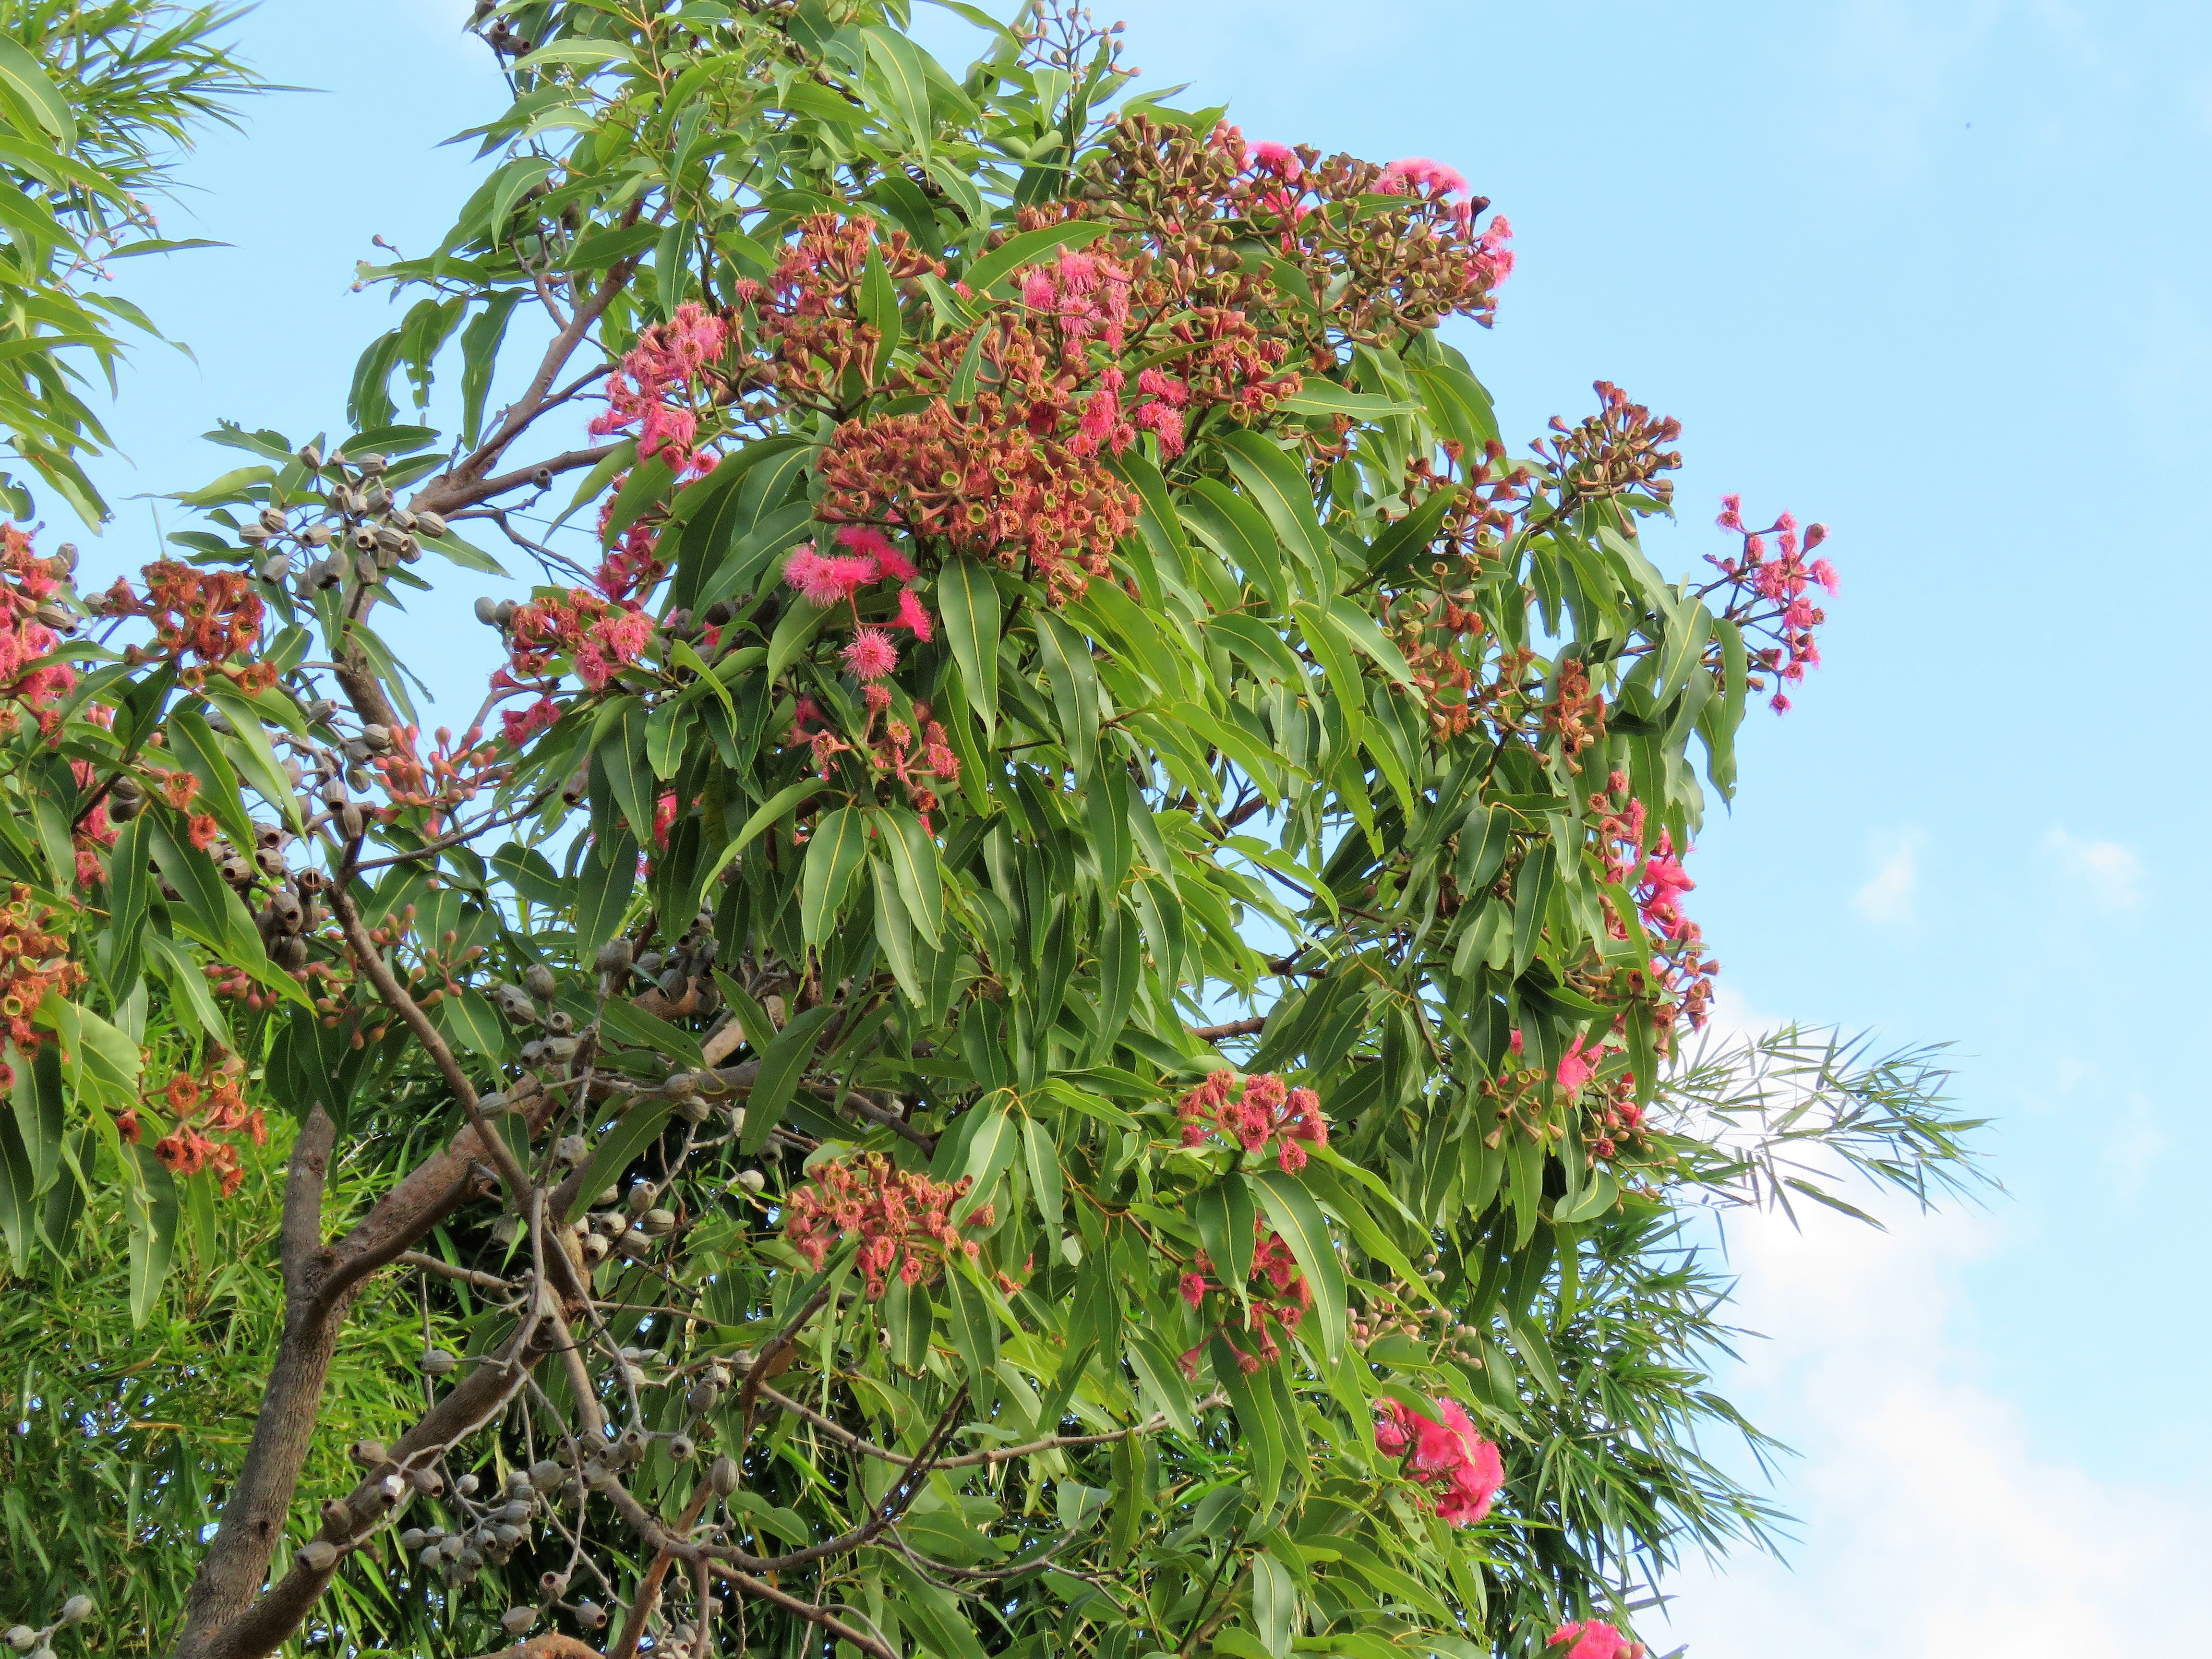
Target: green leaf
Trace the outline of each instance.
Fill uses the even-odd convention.
[[[1277,1170],[1265,1170],[1251,1177],[1269,1223],[1284,1239],[1305,1274],[1315,1297],[1315,1313],[1320,1321],[1326,1358],[1332,1363],[1343,1350],[1346,1325],[1346,1287],[1343,1269],[1322,1212],[1307,1188],[1294,1177]]]
[[[173,1179],[149,1146],[131,1146],[131,1165],[122,1185],[129,1240],[129,1306],[133,1328],[143,1328],[170,1270],[179,1208]]]
[[[627,44],[610,38],[568,38],[543,46],[518,60],[513,67],[515,72],[555,66],[598,67],[609,62],[635,63],[635,54]]]
[[[1413,567],[1429,549],[1460,492],[1449,487],[1433,489],[1419,505],[1386,526],[1370,543],[1368,579],[1386,584],[1401,571]]]
[[[998,650],[1002,616],[1000,595],[989,573],[975,560],[963,556],[948,562],[940,570],[936,593],[949,644],[959,669],[970,708],[989,734],[994,732],[998,704]]]
[[[1316,575],[1328,567],[1328,538],[1316,514],[1313,489],[1303,467],[1273,441],[1249,429],[1232,429],[1220,440],[1223,452],[1240,484],[1255,501],[1280,539]]]
[[[1384,635],[1374,618],[1349,599],[1340,598],[1331,599],[1328,614],[1330,623],[1341,637],[1372,660],[1399,684],[1419,695],[1410,669],[1400,650]]]
[[[639,1097],[613,1129],[601,1139],[586,1166],[563,1219],[572,1224],[582,1217],[599,1194],[617,1182],[623,1170],[658,1139],[674,1103],[662,1097]]]
[[[917,929],[933,949],[937,945],[945,922],[945,903],[936,844],[914,812],[901,807],[886,807],[878,810],[878,823],[887,825],[886,850],[908,915]]]
[[[66,100],[52,79],[16,40],[0,34],[0,82],[27,107],[40,124],[58,141],[62,151],[75,149],[77,142],[75,121]]]
[[[785,787],[747,818],[738,833],[716,855],[702,880],[702,886],[710,882],[766,829],[828,787],[821,779],[808,777]]]
[[[1060,719],[1064,746],[1079,788],[1088,782],[1097,757],[1100,702],[1098,679],[1087,642],[1074,629],[1048,610],[1035,613],[1040,652]]]
[[[1056,1145],[1046,1126],[1033,1118],[1024,1117],[1021,1127],[1025,1164],[1030,1193],[1041,1218],[1054,1236],[1063,1225],[1062,1174]]]
[[[552,161],[529,155],[509,164],[500,174],[493,196],[489,228],[491,243],[497,247],[505,239],[505,229],[508,218],[523,197],[535,186],[547,180],[556,169]]]
[[[896,30],[872,25],[860,28],[869,57],[877,67],[896,114],[922,160],[928,157],[933,124],[931,112],[927,60],[913,41]]]
[[[461,434],[464,443],[473,447],[480,441],[483,418],[497,358],[512,313],[523,296],[521,289],[510,289],[494,293],[486,301],[483,308],[463,329],[463,414]]]
[[[804,599],[793,595],[778,623],[769,645],[765,671],[768,682],[772,685],[781,678],[784,671],[807,649],[824,619],[834,613],[838,607],[817,605]]]
[[[745,1154],[756,1153],[766,1146],[769,1135],[781,1121],[813,1054],[820,1032],[839,1010],[836,1004],[824,1004],[794,1015],[762,1056],[760,1068],[748,1097],[745,1122],[739,1149]]]
[[[829,939],[865,849],[867,836],[867,819],[864,809],[850,806],[837,808],[820,820],[809,840],[801,872],[801,914],[805,942],[816,946]]]

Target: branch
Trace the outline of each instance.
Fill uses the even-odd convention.
[[[245,1460],[222,1511],[216,1533],[185,1595],[183,1626],[176,1644],[177,1659],[199,1659],[249,1604],[267,1573],[312,1443],[322,1394],[349,1292],[327,1300],[319,1293],[325,1258],[320,1246],[320,1207],[337,1126],[319,1104],[311,1111],[294,1145],[289,1163],[280,1239],[286,1287],[283,1330]]]
[[[1188,1034],[1202,1041],[1208,1042],[1256,1035],[1263,1030],[1267,1022],[1266,1016],[1258,1016],[1238,1021],[1208,1026],[1187,1028]]]
[[[823,1628],[837,1639],[849,1644],[875,1659],[899,1659],[898,1654],[880,1641],[864,1634],[836,1616],[830,1610],[795,1597],[768,1583],[718,1562],[709,1562],[710,1569],[738,1586],[744,1593],[771,1603]]]
[[[526,1288],[494,1274],[459,1267],[422,1252],[407,1250],[394,1258],[398,1263],[467,1283],[480,1289],[513,1293]]]
[[[1143,1422],[1123,1429],[1101,1434],[1048,1437],[1022,1444],[936,1460],[933,1467],[942,1468],[988,1466],[1059,1449],[1101,1445],[1161,1431],[1170,1425],[1166,1413],[1156,1413]],[[873,1443],[800,1401],[764,1385],[759,1394],[772,1404],[804,1419],[852,1451],[910,1468],[920,1460]],[[1225,1402],[1226,1396],[1217,1393],[1198,1401],[1193,1409],[1200,1412]]]

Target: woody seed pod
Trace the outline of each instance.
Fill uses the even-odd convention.
[[[532,963],[524,971],[523,985],[531,995],[541,1000],[550,1000],[557,989],[557,981],[552,971],[543,963]]]
[[[289,576],[292,567],[289,555],[280,553],[272,556],[263,562],[259,569],[260,580],[273,584],[281,583]]]
[[[299,1553],[299,1559],[311,1571],[320,1572],[327,1571],[335,1565],[337,1556],[337,1547],[327,1540],[317,1539],[306,1545]]]
[[[717,1494],[726,1497],[737,1492],[742,1478],[740,1467],[735,1460],[726,1455],[715,1457],[709,1472],[709,1483]]]

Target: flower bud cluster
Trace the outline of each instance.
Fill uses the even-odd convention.
[[[1217,1129],[1248,1153],[1259,1153],[1275,1141],[1279,1167],[1285,1173],[1297,1173],[1308,1160],[1307,1146],[1326,1146],[1328,1128],[1314,1090],[1288,1087],[1276,1073],[1262,1073],[1243,1078],[1226,1069],[1215,1072],[1182,1097],[1176,1114],[1182,1125],[1182,1145],[1190,1148],[1205,1145],[1211,1129]]]
[[[1239,1346],[1225,1324],[1218,1323],[1207,1334],[1220,1334],[1236,1357],[1240,1370],[1249,1375],[1281,1357],[1282,1350],[1270,1325],[1294,1333],[1314,1303],[1311,1289],[1285,1240],[1263,1223],[1255,1221],[1254,1255],[1244,1293],[1246,1306],[1243,1329],[1255,1346],[1249,1353]],[[1203,1249],[1195,1254],[1192,1270],[1183,1274],[1177,1287],[1182,1298],[1193,1310],[1201,1310],[1208,1294],[1226,1292],[1230,1287],[1206,1277],[1220,1271]],[[1185,1374],[1194,1376],[1204,1339],[1181,1357]]]
[[[83,970],[67,957],[67,937],[53,927],[57,914],[37,902],[28,884],[11,883],[9,900],[0,909],[0,1029],[26,1059],[36,1054],[46,1035],[31,1021],[47,995],[68,998],[87,981]],[[5,1062],[0,1062],[0,1087],[12,1086],[15,1073]]]
[[[988,1227],[994,1220],[990,1206],[982,1206],[959,1224],[952,1220],[951,1209],[973,1185],[967,1177],[949,1183],[896,1168],[881,1153],[869,1152],[854,1160],[830,1160],[814,1170],[811,1182],[791,1194],[785,1206],[785,1232],[789,1242],[818,1271],[836,1243],[856,1236],[860,1241],[858,1260],[869,1299],[882,1297],[893,1274],[908,1286],[934,1280],[950,1258],[961,1252],[974,1257],[981,1245],[961,1236],[961,1226]]]
[[[1742,520],[1741,495],[1728,495],[1717,523],[1741,538],[1741,552],[1733,559],[1709,558],[1723,579],[1712,586],[1729,591],[1724,614],[1740,626],[1771,641],[1752,649],[1754,669],[1786,684],[1796,684],[1820,660],[1814,629],[1826,621],[1825,611],[1814,603],[1808,590],[1816,585],[1832,595],[1838,589],[1837,573],[1827,559],[1806,557],[1827,538],[1826,526],[1815,523],[1800,532],[1795,517],[1785,511],[1764,531],[1751,531]],[[1790,697],[1777,685],[1770,704],[1778,714],[1790,708]],[[1765,683],[1754,678],[1750,687],[1765,690]]]

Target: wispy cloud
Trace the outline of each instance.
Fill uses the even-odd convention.
[[[2203,1629],[2181,1584],[2212,1583],[2212,1506],[2199,1495],[2103,1476],[2051,1454],[2002,1389],[1981,1381],[1977,1353],[1961,1334],[1960,1267],[1989,1248],[1989,1224],[1972,1218],[1893,1216],[1890,1233],[1808,1211],[1801,1233],[1771,1216],[1729,1231],[1732,1262],[1742,1273],[1741,1322],[1770,1336],[1730,1390],[1753,1418],[1805,1454],[1784,1468],[1780,1498],[1804,1521],[1791,1564],[1743,1556],[1720,1571],[1693,1567],[1679,1580],[1668,1632],[1698,1659],[1755,1659],[1784,1650],[1796,1659],[1932,1659],[1963,1652],[2014,1653],[2026,1659],[2117,1659],[2128,1653],[2197,1650]]]
[[[2143,872],[2140,860],[2125,847],[2115,842],[2076,838],[2062,828],[2052,828],[2044,843],[2071,879],[2086,889],[2103,908],[2115,910],[2131,907],[2137,902],[2139,884]]]
[[[1918,875],[1917,853],[1923,837],[1917,831],[1908,831],[1891,841],[1874,874],[1857,889],[1853,906],[1863,919],[1879,923],[1909,924],[1916,919],[1915,902]]]

